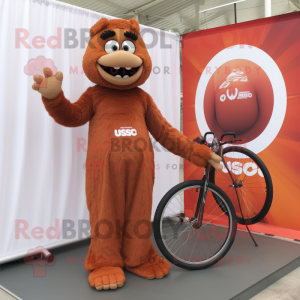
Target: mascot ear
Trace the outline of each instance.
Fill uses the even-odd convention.
[[[135,19],[131,18],[129,21],[130,27],[132,31],[138,35],[140,35],[140,29],[138,21]]]
[[[90,30],[90,36],[91,38],[97,34],[98,32],[104,29],[109,26],[109,22],[107,18],[101,18],[98,22],[93,25]]]

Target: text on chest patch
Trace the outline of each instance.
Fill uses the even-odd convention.
[[[136,136],[137,134],[137,130],[132,128],[133,127],[121,127],[121,128],[117,130],[117,129],[114,130],[115,136],[119,137],[122,136]]]

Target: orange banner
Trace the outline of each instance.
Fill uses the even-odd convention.
[[[270,211],[260,224],[250,226],[252,230],[296,239],[300,239],[300,184],[300,123],[299,119],[300,105],[300,12],[288,14],[186,34],[182,36],[183,112],[183,130],[185,135],[191,139],[210,131],[214,131],[219,138],[225,131],[235,131],[238,138],[242,138],[242,144],[260,157],[266,165],[272,177],[274,192],[273,202]],[[189,162],[185,162],[184,169],[184,180],[201,179],[204,171]]]

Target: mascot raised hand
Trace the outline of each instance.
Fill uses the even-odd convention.
[[[163,146],[171,152],[184,158],[198,166],[203,167],[209,162],[217,169],[221,169],[220,157],[214,154],[208,147],[194,143],[170,125],[162,115],[150,95],[138,87],[146,81],[152,69],[151,60],[140,33],[139,23],[134,19],[126,20],[101,18],[90,30],[90,40],[83,58],[83,68],[86,75],[95,85],[87,89],[76,102],[72,103],[65,98],[62,88],[63,73],[59,72],[54,75],[49,67],[44,69],[44,77],[35,74],[33,88],[42,94],[42,100],[48,113],[59,124],[69,127],[81,126],[89,122],[88,144],[86,168],[86,194],[91,226],[91,241],[84,268],[90,272],[88,279],[90,285],[98,290],[116,289],[123,286],[125,279],[123,268],[137,275],[148,279],[161,278],[169,273],[170,265],[167,261],[159,256],[151,241],[151,220],[152,196],[154,181],[154,154],[148,131]],[[106,141],[107,147],[100,146]]]

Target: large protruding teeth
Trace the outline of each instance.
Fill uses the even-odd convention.
[[[135,74],[136,74],[140,67],[117,67],[105,66],[98,63],[98,64],[102,69],[103,70],[110,75],[115,77],[116,78],[129,78]]]

